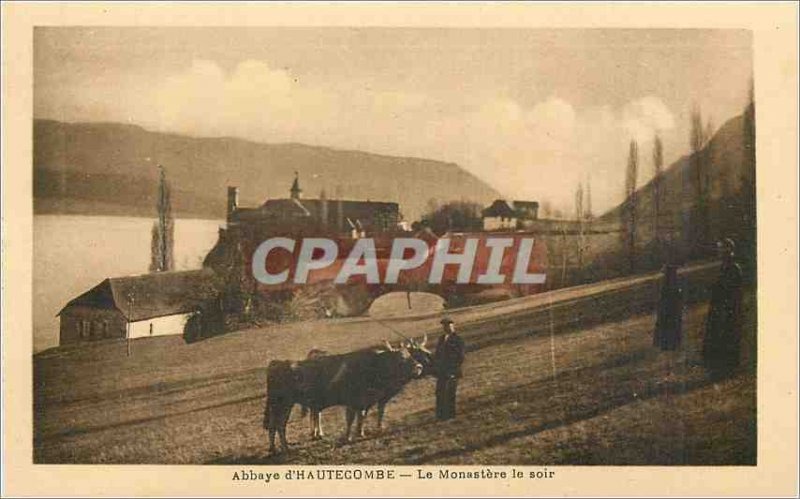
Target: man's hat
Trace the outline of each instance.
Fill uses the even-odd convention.
[[[449,324],[453,324],[454,322],[448,317],[443,317],[440,321],[440,322],[442,325]]]
[[[720,247],[721,247],[729,251],[734,251],[736,246],[733,240],[729,238],[725,238],[723,239],[717,243],[719,248]]]

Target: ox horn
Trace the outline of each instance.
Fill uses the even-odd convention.
[[[388,351],[394,351],[395,349],[388,340],[385,340],[385,346],[387,347]]]
[[[424,348],[427,344],[428,340],[428,336],[427,333],[425,333],[422,341],[421,346],[422,347]]]

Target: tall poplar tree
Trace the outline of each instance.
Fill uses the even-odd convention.
[[[156,203],[157,205],[157,218],[153,226],[151,233],[151,257],[150,272],[160,272],[174,270],[174,219],[172,213],[170,194],[170,187],[167,181],[163,167],[159,164],[159,183]]]
[[[635,139],[630,141],[629,152],[626,174],[626,200],[622,212],[625,243],[628,261],[628,270],[631,274],[635,271],[636,251],[637,217],[637,191],[638,159],[638,145]]]

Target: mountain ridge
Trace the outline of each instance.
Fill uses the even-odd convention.
[[[291,142],[265,143],[230,136],[200,137],[151,131],[139,125],[109,122],[90,122],[70,123],[38,118],[34,123],[34,210],[38,213],[108,214],[108,206],[119,206],[118,215],[148,215],[153,214],[158,164],[164,165],[173,189],[175,215],[223,218],[225,214],[227,184],[240,186],[242,205],[259,205],[267,198],[286,197],[295,171],[300,171],[302,188],[313,197],[324,188],[328,197],[398,201],[407,218],[414,219],[426,211],[431,199],[440,202],[468,199],[484,203],[501,196],[494,189],[455,163],[417,157],[389,155]],[[104,207],[98,211],[93,205]]]

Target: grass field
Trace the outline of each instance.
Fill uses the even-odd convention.
[[[465,375],[459,388],[459,417],[444,423],[433,418],[433,379],[415,380],[387,408],[385,432],[377,436],[372,417],[367,421],[367,437],[345,446],[334,445],[343,425],[343,409],[334,407],[322,413],[328,438],[313,443],[308,437],[307,424],[296,409],[288,426],[293,452],[285,456],[267,456],[266,434],[261,427],[267,360],[274,358],[301,358],[312,346],[341,352],[378,343],[393,336],[388,330],[366,319],[316,321],[236,333],[189,345],[174,337],[133,342],[133,356],[126,359],[124,343],[113,343],[51,350],[36,356],[34,364],[35,398],[34,461],[38,463],[343,463],[584,464],[756,464],[755,294],[748,292],[745,304],[747,334],[741,373],[723,382],[710,382],[698,364],[701,328],[707,306],[702,300],[688,305],[684,317],[685,339],[682,350],[666,354],[650,347],[654,318],[648,307],[633,305],[652,301],[653,284],[644,283],[643,288],[588,302],[569,302],[570,290],[561,290],[548,299],[563,300],[563,307],[533,307],[541,298],[470,309],[455,315],[468,346]],[[435,317],[391,321],[392,327],[416,336],[437,326]]]

